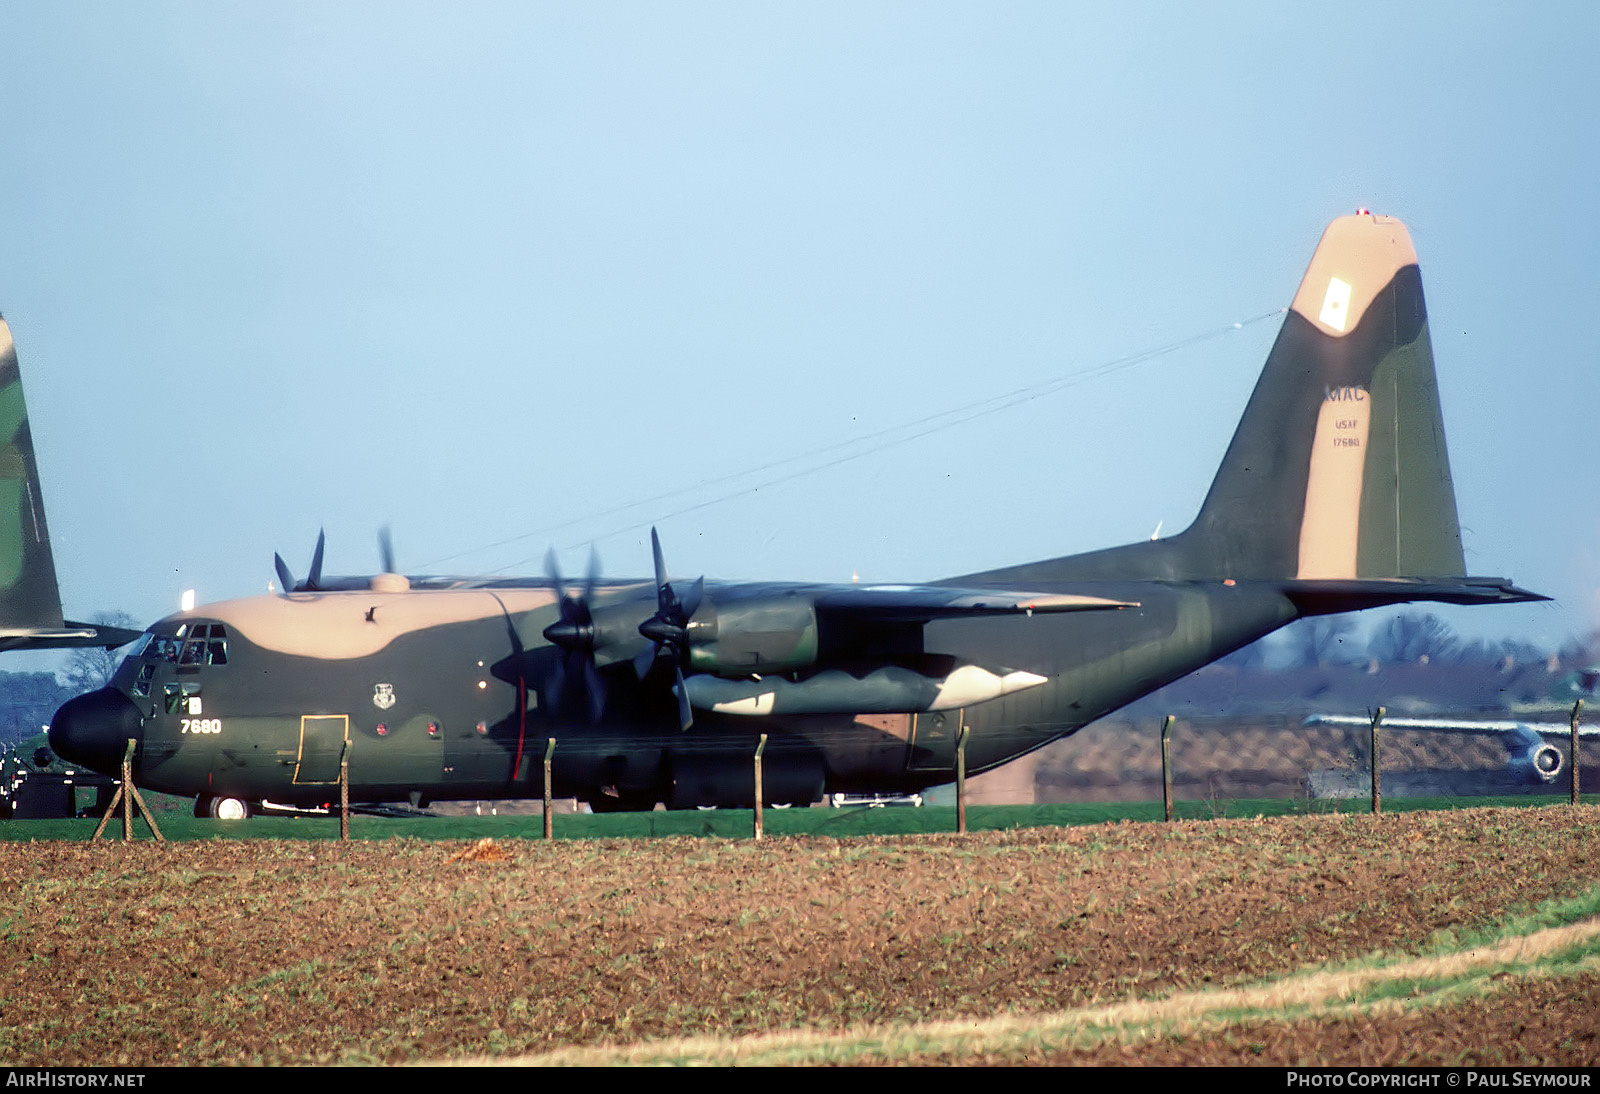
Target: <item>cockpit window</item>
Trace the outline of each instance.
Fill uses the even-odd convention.
[[[198,623],[180,625],[174,637],[152,636],[141,654],[144,661],[174,663],[187,666],[224,665],[228,663],[226,627],[220,623]]]

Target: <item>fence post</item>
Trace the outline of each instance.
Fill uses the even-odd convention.
[[[1160,738],[1164,809],[1165,821],[1171,822],[1173,818],[1173,810],[1169,761],[1169,734],[1175,720],[1174,716],[1169,714],[1165,716],[1161,731]]]
[[[124,791],[122,824],[124,841],[132,841],[132,824],[134,812],[134,805],[131,792],[132,783],[131,762],[136,746],[134,739],[129,738],[121,766],[121,779]]]
[[[556,745],[556,738],[551,737],[547,739],[547,748],[544,756],[543,767],[544,780],[543,785],[543,835],[546,840],[553,839],[552,792],[552,777],[553,755]]]
[[[143,813],[156,840],[164,843],[164,838],[153,816],[133,784],[131,766],[137,743],[135,739],[128,739],[122,763],[121,782],[97,828],[91,838],[91,842],[98,840],[120,801],[123,807],[123,829],[125,841],[131,841],[133,812],[136,807]]]
[[[342,841],[349,841],[349,800],[348,761],[349,743],[348,738],[344,743],[341,754],[339,782],[340,786],[340,837]]]
[[[754,839],[759,840],[763,834],[763,814],[762,810],[763,798],[763,754],[769,735],[762,732],[754,757]]]
[[[1580,800],[1580,770],[1579,727],[1583,699],[1576,700],[1570,718],[1570,760],[1571,804],[1578,805]]]
[[[1371,812],[1377,814],[1381,812],[1381,779],[1380,775],[1381,757],[1380,725],[1385,713],[1385,707],[1379,706],[1372,718],[1370,736],[1371,796]]]
[[[963,834],[967,833],[966,806],[966,775],[965,750],[969,734],[969,728],[963,724],[958,736],[957,749],[957,809],[958,833]]]

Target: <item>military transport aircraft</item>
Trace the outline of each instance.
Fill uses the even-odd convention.
[[[1398,220],[1362,212],[1333,221],[1316,251],[1209,493],[1191,527],[1172,537],[916,585],[832,585],[672,580],[656,540],[653,580],[565,582],[554,569],[540,579],[409,578],[387,570],[369,579],[323,579],[320,540],[307,579],[295,583],[279,558],[283,593],[185,610],[155,623],[106,688],[66,703],[49,730],[56,752],[102,771],[115,771],[129,739],[138,742],[133,775],[141,787],[197,797],[196,813],[239,817],[270,803],[309,807],[336,800],[340,754],[346,750],[352,802],[538,797],[547,738],[554,738],[554,791],[605,808],[752,804],[751,754],[765,733],[764,786],[768,802],[812,802],[831,792],[911,792],[952,780],[959,731],[968,729],[967,770],[979,773],[1039,747],[1300,617],[1413,601],[1483,604],[1545,599],[1499,578],[1466,577],[1418,267],[1408,232]]]
[[[140,632],[104,625],[64,621],[45,517],[43,500],[15,349],[8,323],[0,316],[0,451],[0,650],[61,648],[94,646],[112,649],[138,639]]]

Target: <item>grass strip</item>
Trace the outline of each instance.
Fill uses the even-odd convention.
[[[887,1026],[868,1026],[835,1031],[800,1030],[735,1038],[696,1038],[611,1046],[586,1046],[514,1059],[474,1058],[433,1063],[516,1066],[750,1066],[888,1063],[937,1055],[961,1057],[1089,1047],[1110,1037],[1132,1040],[1160,1036],[1210,1034],[1240,1025],[1444,1005],[1508,988],[1520,979],[1537,976],[1575,976],[1600,970],[1600,915],[1569,921],[1600,906],[1600,886],[1576,898],[1552,903],[1461,944],[1441,937],[1428,955],[1376,957],[1306,970],[1246,987],[1178,993],[1158,999],[1130,1000],[1058,1012]]]

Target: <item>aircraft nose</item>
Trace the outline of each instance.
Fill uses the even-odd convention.
[[[60,708],[52,719],[48,733],[50,747],[59,757],[78,763],[103,774],[119,776],[128,739],[143,742],[142,717],[133,702],[121,692],[110,687],[73,698]]]

